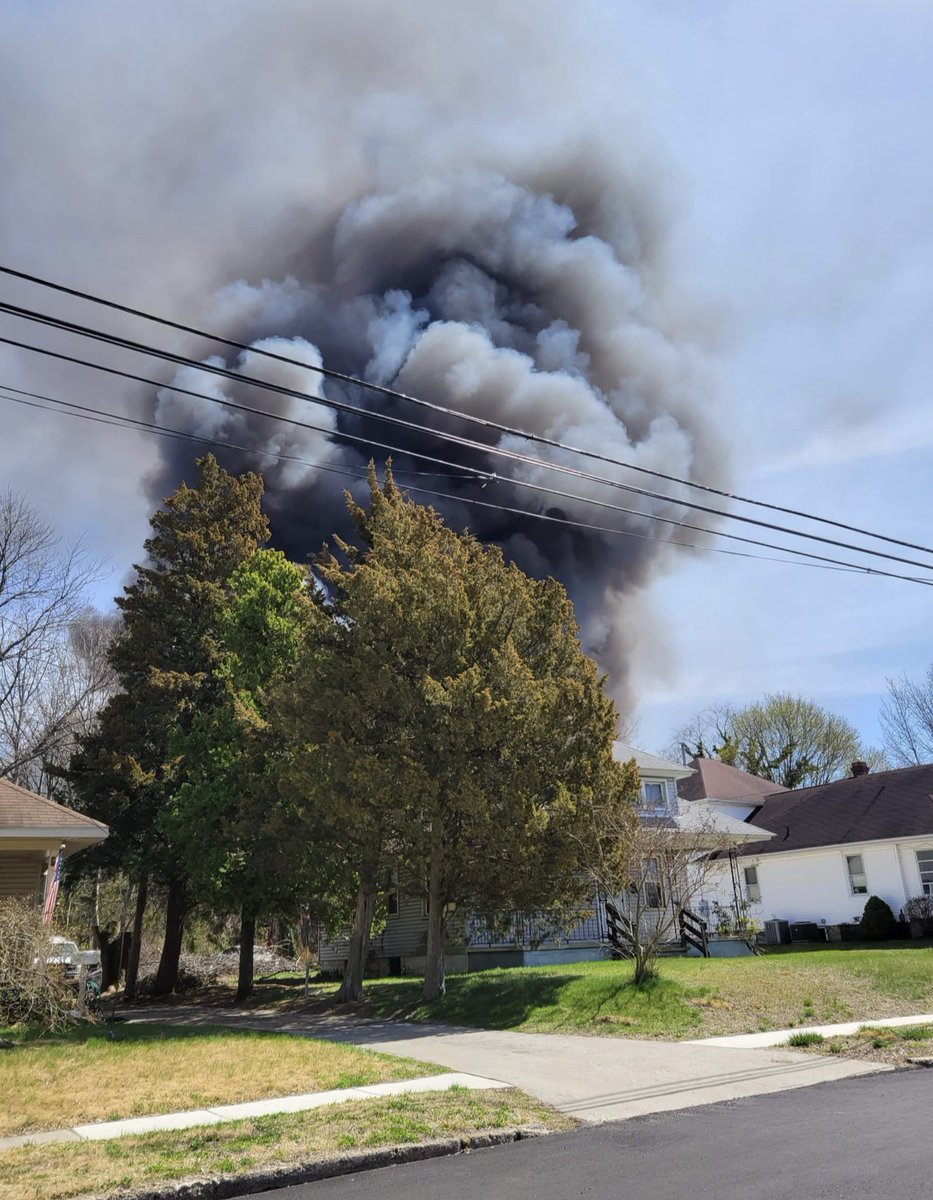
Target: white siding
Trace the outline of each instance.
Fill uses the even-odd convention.
[[[868,897],[875,894],[886,901],[897,917],[907,898],[921,891],[914,847],[889,842],[864,845],[855,844],[802,851],[792,851],[739,858],[739,866],[756,865],[762,898],[760,903],[751,906],[750,913],[760,920],[776,918],[794,921],[824,921],[828,924],[849,923],[861,917]],[[846,855],[861,854],[868,888],[865,894],[853,895],[846,864]]]

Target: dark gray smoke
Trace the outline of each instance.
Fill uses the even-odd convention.
[[[330,367],[648,467],[715,481],[721,473],[705,360],[667,255],[665,186],[649,153],[619,51],[619,32],[599,4],[438,3],[318,5],[296,0],[184,5],[175,0],[147,14],[113,3],[74,5],[43,4],[46,64],[42,100],[56,146],[38,138],[34,113],[11,139],[24,152],[31,133],[35,180],[60,175],[73,155],[81,182],[66,221],[60,199],[52,221],[60,246],[67,228],[73,242],[54,255],[39,244],[24,189],[0,205],[33,235],[16,260],[306,362]],[[483,488],[421,462],[418,451],[664,515],[681,515],[677,501],[649,502],[530,467],[507,466],[488,453],[465,454],[440,442],[185,370],[172,382],[403,447],[395,458],[400,481],[450,494],[437,504],[451,523],[498,542],[529,572],[557,574],[573,594],[586,638],[623,694],[633,629],[625,604],[669,561],[671,528],[575,502],[550,500],[503,481]],[[154,410],[161,424],[256,447],[263,456],[218,452],[227,467],[262,469],[277,542],[303,558],[345,522],[340,477],[271,455],[354,469],[376,451],[160,390],[157,396],[123,390],[123,397]],[[263,378],[375,408],[387,407],[377,396],[323,381],[311,371],[247,355],[222,360]],[[170,441],[139,467],[158,498],[189,470],[197,448]],[[458,498],[478,498],[649,536],[621,538],[470,506]],[[12,60],[0,95],[26,116],[36,80]],[[36,16],[22,14],[17,34],[38,52]],[[424,411],[393,402],[388,410],[421,421]],[[187,352],[203,358],[217,349],[175,340]],[[431,422],[476,437],[461,421]],[[616,478],[644,484],[644,478],[617,468]]]

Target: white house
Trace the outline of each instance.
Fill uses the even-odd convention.
[[[822,927],[858,922],[870,894],[883,898],[897,916],[909,898],[933,894],[933,764],[870,774],[864,763],[853,764],[853,776],[820,786],[786,790],[720,763],[694,759],[697,772],[680,790],[689,799],[701,798],[720,809],[742,814],[747,824],[769,835],[766,841],[747,843],[735,852],[750,915],[763,922],[772,919],[814,923]]]

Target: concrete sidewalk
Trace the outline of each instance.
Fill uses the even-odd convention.
[[[103,1122],[0,1138],[0,1152],[26,1145],[87,1140],[108,1140],[134,1134],[185,1129],[198,1126],[289,1112],[296,1112],[358,1100],[421,1092],[444,1091],[456,1086],[473,1090],[490,1090],[510,1087],[506,1082],[462,1073],[449,1073],[434,1076],[305,1094],[267,1098],[262,1100]]]
[[[803,1026],[789,1029],[751,1034],[723,1036],[693,1040],[687,1043],[691,1045],[756,1049],[783,1046],[796,1034],[818,1033],[827,1038],[852,1035],[865,1028],[892,1028],[919,1025],[933,1025],[933,1014],[921,1014],[913,1016],[903,1016],[825,1025]]]
[[[166,1006],[134,1011],[134,1019],[193,1025],[211,1025],[284,1032],[348,1043],[432,1062],[452,1070],[500,1079],[585,1122],[603,1122],[774,1092],[891,1069],[881,1064],[782,1049],[754,1049],[590,1036],[485,1031],[424,1024],[254,1010],[207,1009],[194,1006]]]

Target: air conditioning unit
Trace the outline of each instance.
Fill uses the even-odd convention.
[[[764,922],[763,940],[766,945],[774,945],[789,944],[791,940],[790,925],[787,920],[772,919]]]

